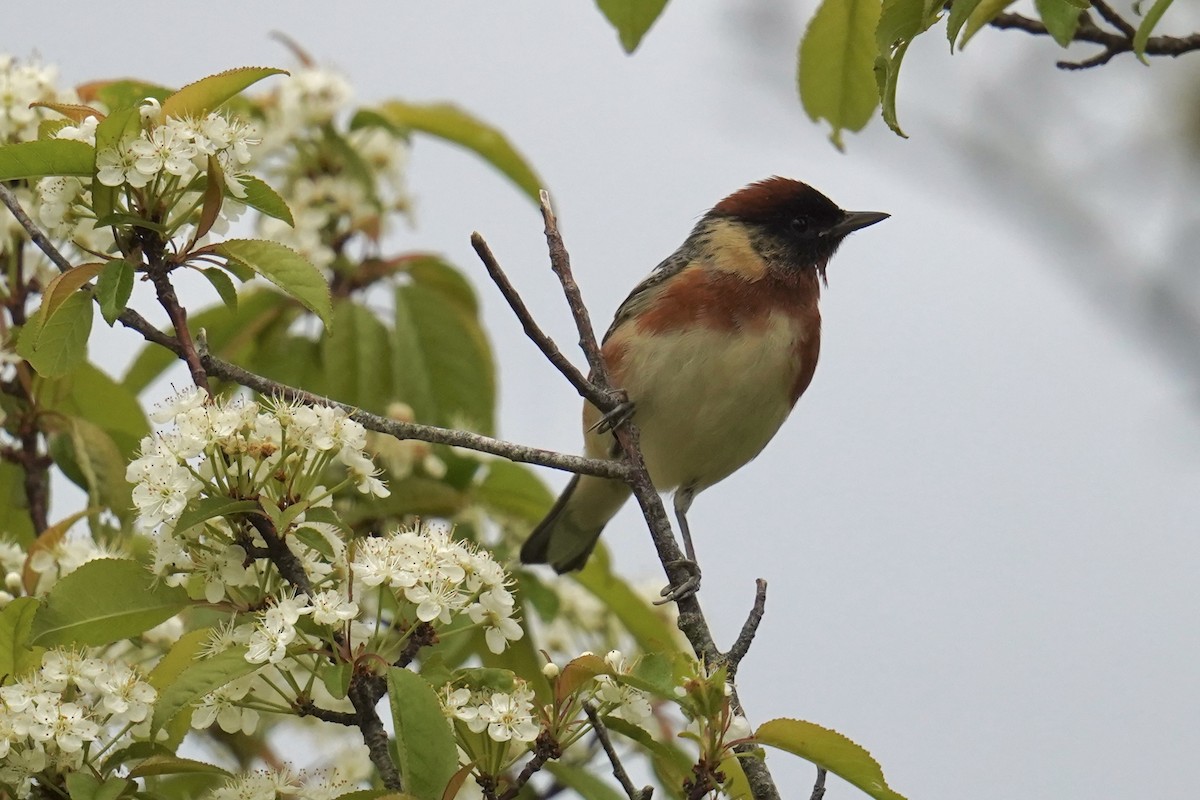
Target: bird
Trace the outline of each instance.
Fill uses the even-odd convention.
[[[699,570],[686,516],[695,496],[753,460],[775,435],[814,376],[820,348],[821,320],[818,301],[829,261],[848,234],[889,218],[887,213],[845,211],[818,190],[798,180],[775,176],[748,185],[724,198],[700,218],[682,245],[661,263],[624,299],[602,341],[601,355],[612,385],[623,390],[627,400],[606,416],[585,400],[583,422],[586,455],[596,458],[617,458],[621,454],[612,431],[628,417],[640,431],[640,446],[651,481],[660,493],[674,490],[673,505],[694,582],[663,590],[668,599],[698,588]],[[584,567],[603,530],[632,493],[622,480],[576,474],[521,547],[520,560],[527,564],[550,564],[559,574]]]

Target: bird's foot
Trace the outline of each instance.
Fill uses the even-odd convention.
[[[625,400],[617,405],[611,410],[605,414],[590,428],[589,432],[595,431],[606,433],[614,430],[631,418],[635,410],[635,405],[633,401]]]
[[[696,594],[700,587],[701,581],[701,570],[698,562],[692,559],[678,559],[667,563],[667,567],[682,567],[688,574],[683,580],[663,588],[660,593],[661,599],[653,602],[657,605],[680,601]]]

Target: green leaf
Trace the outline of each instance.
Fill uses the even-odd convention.
[[[876,30],[876,42],[880,52],[885,53],[905,42],[909,41],[921,32],[924,19],[924,0],[883,0],[880,17]]]
[[[95,108],[84,104],[61,103],[53,102],[36,101],[29,104],[29,107],[37,107],[51,109],[67,118],[66,122],[82,123],[90,116],[96,117],[98,121],[104,119],[105,115]]]
[[[99,274],[95,289],[95,295],[99,302],[102,316],[110,327],[114,325],[116,320],[125,309],[131,295],[134,281],[134,265],[125,259],[114,259],[107,262]]]
[[[67,271],[57,274],[44,289],[41,305],[42,331],[52,321],[56,313],[62,306],[64,302],[99,273],[105,267],[103,263],[95,262],[81,265]]]
[[[520,154],[500,131],[478,119],[454,105],[447,103],[417,104],[395,100],[384,103],[378,111],[394,125],[419,131],[459,145],[473,151],[499,170],[519,187],[536,203],[540,202],[539,193],[545,185]]]
[[[87,343],[91,330],[93,311],[92,298],[86,294],[77,292],[66,299],[57,310],[54,318],[43,323],[40,310],[33,315],[22,330],[17,345],[17,353],[29,362],[42,377],[58,377],[66,374],[83,362],[87,355]]]
[[[214,774],[228,777],[232,777],[228,771],[218,766],[195,760],[171,755],[154,755],[141,761],[129,771],[128,778],[135,779],[150,776],[177,774]]]
[[[775,719],[762,724],[754,734],[757,743],[781,749],[803,758],[825,769],[865,792],[877,800],[904,800],[903,796],[890,789],[887,785],[880,766],[867,751],[840,733],[809,722],[792,719]]]
[[[434,688],[420,675],[403,668],[389,668],[387,675],[388,692],[394,724],[397,762],[406,790],[419,800],[441,800],[443,792],[458,769],[458,757],[454,737],[445,720]]]
[[[186,709],[190,708],[206,695],[241,677],[255,672],[261,665],[248,663],[245,658],[246,646],[234,646],[202,661],[195,661],[184,668],[177,678],[166,686],[159,689],[159,696],[152,718],[152,728],[157,731]]]
[[[42,648],[32,647],[30,643],[33,620],[39,605],[37,600],[31,597],[18,597],[8,603],[0,612],[0,685],[37,667],[40,663]]]
[[[1016,0],[980,0],[974,7],[969,15],[958,48],[964,48],[969,40],[981,29],[982,29]]]
[[[259,503],[249,500],[239,500],[222,496],[204,496],[193,499],[181,513],[175,525],[175,530],[181,533],[212,518],[242,513],[260,511]]]
[[[540,479],[526,466],[512,462],[495,460],[488,463],[488,471],[482,482],[475,489],[475,497],[490,510],[515,519],[535,524],[543,518],[554,502],[554,496]]]
[[[251,269],[277,286],[302,304],[329,325],[332,314],[330,291],[325,278],[321,272],[299,253],[281,244],[266,240],[232,239],[212,246],[211,251],[231,261]]]
[[[1035,0],[1035,6],[1042,21],[1050,34],[1059,45],[1064,48],[1068,47],[1073,40],[1081,18],[1081,10],[1069,0]]]
[[[67,418],[67,432],[71,446],[71,457],[80,474],[73,476],[64,468],[64,472],[88,492],[90,504],[106,506],[124,521],[129,521],[132,515],[131,487],[125,478],[126,458],[111,436],[101,427],[85,419],[77,417]]]
[[[588,798],[588,800],[626,800],[626,795],[596,775],[596,769],[574,764],[553,761],[546,764],[544,768],[555,778],[556,782],[570,790],[573,797]]]
[[[72,772],[66,776],[65,781],[69,794],[70,800],[115,800],[125,794],[127,790],[135,788],[133,782],[125,778],[112,776],[103,781],[87,772]]]
[[[224,304],[233,311],[237,310],[238,297],[236,288],[227,273],[216,267],[200,269],[201,274],[207,279],[217,292]]]
[[[58,581],[49,592],[34,618],[32,642],[46,646],[75,644],[89,646],[101,646],[137,635],[163,622],[178,613],[189,604],[186,593],[179,587],[168,587],[137,562],[123,559],[99,559],[84,564]]]
[[[487,435],[494,431],[495,375],[490,347],[477,317],[464,311],[458,301],[437,287],[414,282],[397,288],[395,295],[395,322],[393,347],[395,391],[397,398],[411,404],[419,421],[450,426],[467,425]]]
[[[668,0],[596,0],[599,9],[618,32],[622,46],[627,53],[632,53],[661,14]]]
[[[188,632],[175,642],[170,649],[158,662],[147,676],[147,680],[160,694],[175,683],[184,670],[196,663],[200,652],[204,648],[213,632],[212,628],[200,628]],[[177,713],[166,725],[167,738],[160,743],[172,751],[176,749],[190,730],[191,714],[189,710],[184,713]]]
[[[881,0],[824,0],[811,20],[800,46],[798,74],[798,86],[804,109],[814,121],[825,119],[831,126],[831,140],[838,149],[843,149],[842,130],[859,131],[868,123],[880,101],[874,74],[874,66],[878,50],[875,39],[881,12]]]
[[[1145,48],[1154,29],[1174,0],[1156,0],[1151,7],[1136,30],[1132,45],[1134,54],[1144,63],[1148,63],[1145,57]]]
[[[671,652],[679,649],[679,631],[657,610],[633,591],[624,580],[612,572],[607,554],[601,547],[596,549],[584,569],[571,575],[573,579],[603,602],[608,612],[614,614],[635,639],[643,652]]]
[[[225,192],[225,182],[224,173],[216,156],[210,153],[207,158],[207,171],[205,175],[205,183],[203,191],[203,200],[195,234],[196,238],[204,237],[216,222],[224,202]]]
[[[63,391],[53,391],[49,383],[42,395],[45,408],[57,412],[62,416],[81,418],[101,428],[117,446],[124,461],[130,461],[139,448],[141,439],[151,433],[148,422],[136,396],[92,364],[85,362],[67,375],[54,381],[63,387]],[[125,480],[121,468],[121,481]]]
[[[17,143],[0,147],[0,181],[30,180],[48,176],[63,176],[92,177],[95,149],[83,142],[51,139]]]
[[[22,545],[28,545],[36,538],[37,532],[33,528],[24,486],[25,472],[21,467],[0,459],[0,529],[6,533],[8,538]]]
[[[234,363],[249,364],[266,333],[274,326],[288,327],[299,310],[282,295],[270,290],[253,288],[241,294],[236,312],[224,306],[219,306],[188,315],[189,326],[194,330],[205,329],[210,353]],[[148,344],[134,360],[121,382],[127,390],[136,394],[142,391],[167,368],[179,362],[175,354],[155,344]]]
[[[659,772],[669,777],[672,784],[679,785],[691,770],[692,760],[684,751],[670,740],[657,737],[640,727],[617,717],[607,716],[603,718],[606,728],[637,743],[652,755]]]
[[[341,300],[334,306],[333,323],[321,342],[322,360],[325,390],[340,400],[374,413],[384,413],[388,404],[395,399],[390,332],[369,309],[347,299]]]
[[[953,52],[959,33],[981,0],[953,0],[947,20],[947,37]]]
[[[162,86],[132,79],[96,81],[76,87],[77,94],[85,102],[98,102],[112,110],[136,107],[144,98],[153,98],[161,102],[172,93],[170,89]]]
[[[165,118],[202,117],[209,112],[255,83],[272,75],[289,74],[284,70],[275,68],[243,67],[212,75],[183,87],[162,102],[162,111]]]
[[[281,220],[294,227],[294,219],[289,207],[282,197],[270,186],[259,178],[252,176],[242,176],[238,180],[246,190],[245,197],[234,199],[266,215]]]

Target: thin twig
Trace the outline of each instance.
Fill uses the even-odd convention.
[[[611,403],[609,395],[598,391],[594,383],[588,380],[561,351],[552,339],[541,330],[482,236],[477,231],[470,236],[472,245],[497,287],[522,325],[526,334],[547,358],[576,389],[580,395],[599,408]]]
[[[1131,40],[1136,35],[1136,29],[1103,0],[1091,0],[1091,5],[1104,20],[1117,29],[1126,37]]]
[[[822,800],[826,790],[825,786],[827,771],[825,768],[817,767],[817,777],[812,792],[810,796],[810,800]]]
[[[1133,50],[1133,37],[1124,33],[1117,33],[1100,28],[1086,15],[1082,15],[1072,41],[1097,44],[1105,48],[1098,54],[1082,61],[1059,60],[1055,66],[1065,70],[1081,70],[1105,64],[1115,56]],[[1185,53],[1200,50],[1200,33],[1194,33],[1186,37],[1156,36],[1148,38],[1144,51],[1145,55],[1177,57]],[[1051,35],[1043,22],[1015,13],[1006,12],[998,15],[988,23],[992,27],[1004,30],[1018,30],[1034,35]],[[1098,12],[1105,16],[1100,6],[1096,6]]]
[[[594,705],[590,702],[584,704],[584,711],[591,722],[595,733],[613,768],[613,775],[621,785],[630,800],[650,800],[654,789],[650,785],[639,790],[635,787],[624,768],[616,751],[612,744],[606,727],[600,718]]]
[[[350,727],[355,727],[358,723],[358,714],[349,712],[337,711],[317,706],[310,698],[295,702],[294,707],[299,716],[310,716],[323,721]]]
[[[731,680],[735,677],[740,662],[746,655],[752,643],[765,612],[766,593],[767,585],[766,580],[759,578],[756,582],[756,592],[754,604],[737,638],[723,659]]]
[[[0,200],[10,211],[32,240],[51,260],[63,273],[73,268],[70,261],[57,250],[49,239],[24,211],[12,190],[0,181]]]
[[[523,768],[516,778],[499,797],[498,800],[514,800],[533,775],[540,771],[547,761],[559,758],[562,753],[561,746],[558,741],[547,732],[543,730],[534,742],[533,755]]]
[[[175,337],[194,384],[205,391],[209,390],[207,374],[196,350],[187,322],[187,312],[178,299],[166,270],[157,266],[152,266],[148,274],[151,282],[154,286],[160,304],[167,313],[175,332]]]
[[[388,734],[376,710],[376,705],[386,690],[384,681],[380,677],[356,672],[352,677],[346,695],[356,710],[358,719],[357,723],[369,753],[370,759],[380,774],[380,778],[386,789],[400,791],[404,788],[401,777],[390,753]]]

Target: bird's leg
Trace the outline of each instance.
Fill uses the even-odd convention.
[[[597,431],[605,433],[616,429],[631,418],[635,410],[635,404],[629,400],[624,400],[602,416],[598,421],[589,428],[588,432]]]
[[[669,562],[669,566],[681,566],[690,573],[681,583],[664,588],[661,593],[663,598],[659,603],[677,601],[695,594],[700,587],[701,571],[695,553],[686,516],[695,495],[695,486],[685,484],[676,491],[673,503],[677,521],[683,541],[686,558]]]

